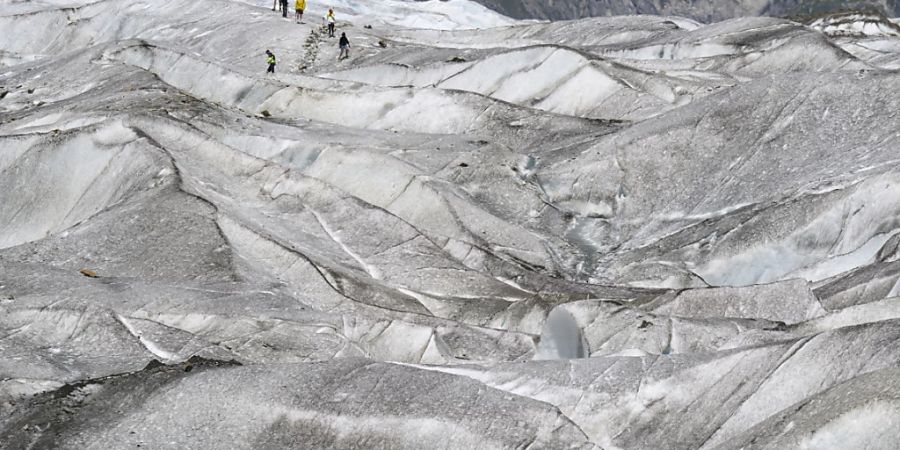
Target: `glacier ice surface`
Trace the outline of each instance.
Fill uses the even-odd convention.
[[[282,18],[263,0],[45,0],[0,3],[0,422],[1,448],[672,448],[895,448],[900,446],[900,110],[900,34],[897,21],[866,14],[833,15],[805,24],[774,18],[740,18],[709,24],[666,16],[621,16],[556,22],[514,21],[467,0],[310,2],[302,23]],[[354,47],[345,61],[319,24],[329,4]],[[265,49],[278,55],[277,73],[265,75]]]

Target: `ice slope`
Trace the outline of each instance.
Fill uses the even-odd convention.
[[[141,371],[76,387],[80,413],[56,424],[52,441],[49,434],[34,433],[29,427],[13,429],[3,435],[4,441],[86,448],[106,448],[127,445],[153,448],[163,446],[186,447],[279,448],[301,446],[308,448],[351,448],[362,442],[373,448],[487,448],[536,447],[586,449],[593,448],[582,431],[551,405],[531,400],[522,400],[463,377],[425,372],[401,365],[349,357],[322,364],[295,364],[237,367],[233,365],[196,361],[188,372],[178,367],[149,367]],[[13,419],[26,425],[52,415],[54,407],[74,403],[69,399],[47,401],[51,401]],[[140,403],[140,414],[118,415],[114,411],[119,408],[131,409],[134,403]],[[224,405],[216,399],[223,390],[235,393]],[[201,412],[211,408],[218,410],[215,422]],[[158,415],[160,419],[151,423],[141,422],[142,415]],[[452,396],[452,407],[444,401]]]
[[[815,20],[810,23],[810,27],[817,29],[830,36],[852,35],[861,36],[896,36],[900,35],[900,28],[895,24],[883,16],[871,14],[848,13],[843,14],[828,16]]]
[[[417,87],[434,86],[440,88],[474,92],[516,104],[527,105],[539,110],[580,117],[632,120],[645,118],[670,109],[672,105],[689,101],[691,92],[700,89],[697,84],[632,70],[614,63],[592,58],[570,49],[551,46],[523,48],[484,58],[474,63],[441,63],[421,69],[391,65],[361,68],[322,76],[385,86],[413,85]]]
[[[498,27],[510,25],[517,22],[475,2],[467,0],[429,0],[425,1],[385,0],[371,2],[352,0],[330,0],[326,2],[314,1],[306,3],[305,19],[313,23],[321,23],[329,8],[334,11],[336,19],[340,21],[350,21],[357,26],[372,25],[442,30],[470,29]],[[252,5],[265,8],[271,6],[267,0],[239,0]],[[289,2],[289,11],[292,15],[295,11],[293,2]]]
[[[121,446],[219,448],[590,448],[895,447],[897,347],[900,308],[897,79],[893,64],[900,52],[896,36],[835,35],[779,19],[741,19],[706,25],[673,17],[638,16],[541,23],[508,21],[467,2],[335,2],[339,26],[353,41],[352,58],[338,62],[336,40],[323,35],[318,17],[327,5],[311,3],[305,24],[282,18],[266,2],[103,0],[96,2],[6,2],[0,8],[0,78],[0,440],[5,448],[116,448]],[[264,49],[278,55],[277,75],[265,75]]]
[[[468,377],[511,393],[556,405],[594,441],[605,447],[630,448],[740,448],[738,443],[749,439],[743,434],[757,436],[766,418],[797,412],[796,405],[816,401],[815,395],[827,396],[831,389],[840,390],[842,384],[873,377],[881,371],[896,370],[897,352],[885,348],[873,349],[870,345],[896,339],[897,321],[887,321],[792,339],[779,339],[770,343],[717,352],[698,352],[687,355],[621,355],[552,361],[535,362],[524,368],[515,364],[424,368]],[[852,427],[835,423],[831,429],[821,420],[800,422],[794,425],[825,434],[842,431],[848,446],[855,448],[870,439],[867,434],[855,432]],[[897,410],[894,398],[895,380],[885,380],[885,388],[867,399],[874,404],[883,401],[886,407],[872,407],[874,419],[892,422]],[[845,403],[830,401],[832,417],[860,414],[854,410],[867,408],[856,403],[862,397],[848,396]]]
[[[892,73],[859,73],[778,75],[750,82],[711,96],[652,121],[644,121],[582,149],[580,155],[591,155],[590,168],[577,159],[562,161],[542,172],[541,182],[551,201],[583,217],[580,231],[588,243],[598,239],[646,262],[648,254],[658,253],[660,260],[691,270],[712,284],[748,284],[773,281],[794,274],[816,281],[873,261],[877,251],[893,233],[893,166],[898,135],[890,121],[898,119],[890,94],[897,79]],[[766,229],[765,240],[747,239],[762,229]],[[723,277],[722,267],[743,267]],[[676,261],[692,261],[684,267]],[[817,82],[803,82],[805,76]]]
[[[900,35],[900,29],[895,22],[882,16],[861,14],[846,14],[819,19],[810,23],[811,27],[815,28],[830,36],[842,49],[871,64],[889,70],[900,68],[896,50],[897,41],[896,37]]]
[[[431,86],[475,92],[540,110],[585,117],[639,120],[655,116],[688,103],[717,90],[744,81],[778,73],[867,70],[871,67],[839,48],[819,32],[785,20],[760,18],[726,22],[704,26],[663,18],[629,17],[568,23],[528,24],[482,31],[437,32],[426,30],[401,31],[401,50],[389,52],[390,64],[368,63],[341,72],[319,73],[324,77],[383,86]],[[480,49],[437,54],[428,59],[424,45],[465,47],[476,43]]]

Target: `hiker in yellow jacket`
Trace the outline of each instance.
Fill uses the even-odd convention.
[[[325,16],[325,23],[326,21],[329,37],[334,37],[335,25],[336,20],[335,19],[333,8],[330,8]]]
[[[306,0],[296,0],[295,4],[296,16],[296,22],[298,23],[302,23],[302,18],[306,3]]]
[[[267,57],[266,61],[268,65],[267,71],[267,75],[269,73],[275,73],[276,59],[275,55],[269,50],[267,49],[265,53]]]

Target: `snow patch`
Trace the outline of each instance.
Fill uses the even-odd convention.
[[[880,450],[894,450],[900,440],[900,402],[882,401],[875,401],[868,404],[846,411],[813,432],[811,436],[801,442],[799,448],[806,450],[855,449]]]

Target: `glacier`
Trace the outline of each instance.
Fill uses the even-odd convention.
[[[803,23],[771,17],[744,17],[708,24],[673,16],[620,16],[549,22],[510,19],[469,0],[309,2],[303,23],[284,18],[263,0],[39,0],[0,3],[0,448],[305,448],[892,449],[900,446],[900,92],[900,29],[898,21],[863,12],[830,15]],[[350,59],[338,60],[338,44],[321,27],[329,6],[352,43]],[[275,74],[265,74],[267,48],[279,58]]]

